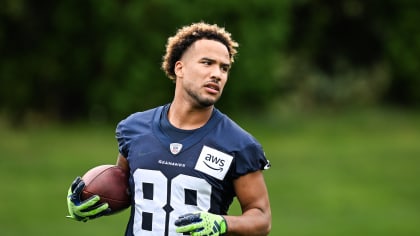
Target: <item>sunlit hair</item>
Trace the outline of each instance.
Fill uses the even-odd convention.
[[[218,41],[226,46],[228,50],[231,63],[234,63],[234,58],[237,52],[238,43],[231,38],[231,34],[224,29],[215,24],[211,25],[203,22],[199,22],[180,28],[174,36],[168,38],[166,46],[166,52],[163,57],[162,68],[166,74],[170,79],[174,81],[176,80],[175,70],[175,63],[180,60],[186,50],[196,41],[202,39],[206,39]]]

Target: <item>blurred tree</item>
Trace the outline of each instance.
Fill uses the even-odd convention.
[[[393,4],[387,4],[387,8],[382,12],[383,16],[383,21],[377,23],[381,25],[383,40],[385,46],[384,55],[389,61],[392,69],[393,79],[386,98],[388,102],[394,103],[411,107],[420,107],[420,81],[419,77],[420,73],[420,28],[418,24],[420,21],[420,1],[404,0],[400,1],[394,1]]]
[[[0,113],[9,115],[16,124],[22,123],[30,114],[40,114],[45,117],[63,120],[86,119],[115,121],[136,110],[142,110],[170,101],[174,87],[159,68],[167,37],[173,34],[180,26],[201,20],[225,26],[240,44],[239,54],[231,74],[224,96],[218,106],[233,112],[240,110],[260,111],[278,98],[291,97],[293,101],[307,107],[323,105],[334,106],[345,106],[375,104],[383,102],[420,106],[418,73],[420,69],[420,28],[416,26],[420,16],[419,3],[410,0],[392,1],[333,0],[301,1],[282,0],[246,1],[226,0],[222,2],[203,0],[180,1],[162,0],[149,1],[49,0],[32,1],[26,0],[4,0],[0,4]]]
[[[160,69],[160,63],[167,37],[171,35],[182,25],[203,20],[225,26],[240,43],[240,53],[230,78],[237,81],[226,89],[226,97],[220,105],[234,110],[238,107],[256,108],[263,107],[268,97],[276,95],[272,85],[274,78],[270,68],[277,66],[276,53],[281,50],[287,35],[288,1],[279,2],[271,0],[265,2],[251,1],[239,4],[233,0],[223,1],[223,8],[218,1],[171,1],[167,0],[153,1],[70,1],[66,0],[54,1],[5,0],[0,15],[2,27],[0,31],[1,48],[4,53],[0,56],[1,80],[1,98],[0,107],[13,118],[16,123],[20,123],[28,113],[39,113],[62,120],[70,120],[88,117],[107,120],[119,119],[126,114],[167,102],[172,98],[173,86]]]
[[[420,71],[420,28],[416,26],[420,16],[419,1],[371,1],[349,0],[318,0],[316,1],[300,1],[293,4],[292,31],[289,37],[288,57],[284,59],[286,65],[282,72],[284,80],[280,88],[289,92],[294,91],[294,96],[306,107],[310,106],[325,105],[335,107],[374,104],[390,101],[399,105],[408,104],[420,106],[419,94],[420,84],[417,78]]]

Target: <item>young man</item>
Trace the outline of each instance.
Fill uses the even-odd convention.
[[[238,45],[224,28],[200,22],[179,29],[175,36],[169,38],[166,47],[166,53],[163,59],[162,67],[167,75],[175,84],[175,94],[171,103],[147,111],[135,113],[120,122],[115,130],[119,146],[119,153],[117,164],[129,173],[129,179],[132,196],[131,214],[125,235],[160,235],[164,236],[179,235],[267,235],[271,228],[271,213],[268,194],[262,171],[270,166],[259,143],[248,133],[214,107],[223,92]],[[79,197],[84,184],[78,177],[69,189],[68,205],[70,217],[83,222],[109,213],[107,203],[94,208],[90,207],[98,201],[99,196],[82,202]],[[226,215],[234,197],[238,199],[243,213],[238,216]]]

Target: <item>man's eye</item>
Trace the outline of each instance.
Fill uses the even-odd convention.
[[[206,65],[211,65],[211,62],[209,61],[203,61],[202,63]]]

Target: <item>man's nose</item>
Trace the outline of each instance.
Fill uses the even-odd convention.
[[[222,73],[223,73],[221,68],[217,67],[214,67],[212,70],[211,74],[211,78],[217,81],[218,82],[220,81],[222,77]]]

